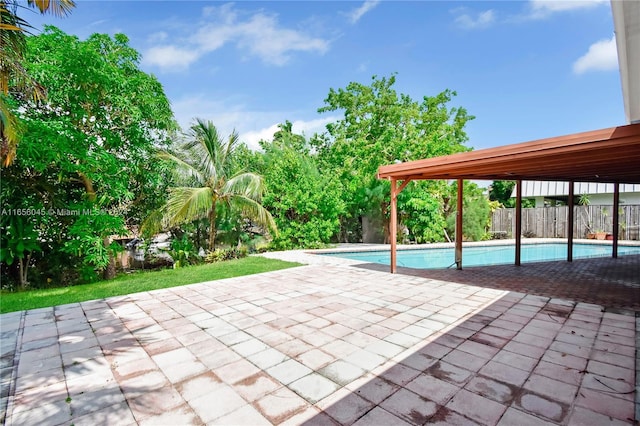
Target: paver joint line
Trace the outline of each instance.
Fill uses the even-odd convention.
[[[7,394],[6,398],[2,398],[3,402],[1,421],[4,423],[11,418],[14,406],[13,398],[15,395],[15,391],[18,369],[18,365],[20,353],[20,349],[22,344],[22,335],[24,331],[24,327],[26,312],[22,311],[20,314],[20,318],[18,330],[16,334],[12,359],[10,381],[8,385]],[[4,379],[2,381],[2,387],[7,386]]]

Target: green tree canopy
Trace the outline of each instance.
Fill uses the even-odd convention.
[[[108,236],[125,233],[124,225],[127,220],[134,222],[161,203],[167,180],[167,171],[156,161],[151,161],[157,149],[169,145],[171,133],[177,128],[169,103],[158,79],[139,70],[140,54],[129,46],[127,37],[121,34],[114,36],[95,34],[85,40],[69,35],[54,27],[47,27],[41,35],[27,37],[26,72],[34,80],[42,83],[47,92],[47,98],[34,98],[23,93],[11,93],[25,131],[18,148],[17,160],[3,171],[3,186],[18,187],[24,196],[3,199],[3,203],[22,208],[38,206],[55,213],[37,219],[41,242],[46,245],[47,258],[53,259],[52,250],[83,259],[84,265],[91,269],[104,270],[110,263],[111,247]],[[57,214],[57,209],[92,214]],[[34,205],[14,205],[24,199]],[[3,191],[3,198],[11,193]]]
[[[477,184],[467,181],[464,182],[463,216],[463,240],[479,241],[488,238],[488,230],[490,226],[490,204],[482,189]],[[450,191],[445,208],[445,212],[448,233],[452,238],[455,234],[455,226],[457,206],[457,189],[458,185],[455,181],[450,187]]]
[[[470,150],[464,144],[468,139],[464,129],[467,122],[473,118],[464,108],[448,106],[456,93],[448,89],[432,97],[424,96],[421,101],[415,101],[409,95],[397,93],[394,87],[396,76],[384,78],[373,77],[370,85],[353,82],[340,89],[331,89],[320,112],[343,111],[344,117],[336,122],[327,125],[328,137],[314,139],[314,147],[319,153],[324,167],[331,168],[339,178],[344,189],[343,197],[350,222],[344,221],[343,226],[350,227],[357,226],[359,216],[370,214],[388,218],[389,183],[376,178],[378,167],[384,165],[456,153]],[[436,203],[429,201],[425,197],[435,197],[436,202],[445,191],[442,187],[445,183],[412,185],[404,191],[422,191],[429,187],[432,194],[418,196],[422,201],[414,200],[398,207],[411,219],[415,234],[429,241],[436,234],[443,238],[444,221],[437,221],[430,225],[426,219],[433,214]]]
[[[489,190],[489,201],[497,201],[502,207],[511,208],[515,208],[515,198],[512,198],[512,194],[516,184],[516,181],[503,181],[499,180],[492,183]],[[526,208],[529,207],[535,207],[535,200],[531,199],[522,199],[522,206]]]
[[[272,244],[277,248],[282,249],[298,247],[316,248],[330,242],[332,237],[339,231],[339,217],[344,211],[344,206],[340,196],[341,192],[340,182],[331,174],[321,172],[317,166],[316,156],[310,153],[310,147],[303,135],[293,134],[291,123],[287,121],[279,126],[272,142],[262,141],[261,146],[264,151],[262,168],[265,179],[266,191],[263,204],[272,213],[280,232]]]
[[[43,97],[45,93],[44,87],[27,74],[25,70],[26,32],[31,28],[28,22],[19,16],[17,12],[19,7],[24,7],[15,0],[0,1],[0,61],[0,157],[4,166],[10,165],[15,158],[16,148],[19,138],[19,124],[13,112],[7,99],[10,90],[15,93],[30,94],[36,98]],[[71,0],[27,0],[27,6],[37,8],[43,14],[52,14],[58,16],[66,16],[76,4]]]

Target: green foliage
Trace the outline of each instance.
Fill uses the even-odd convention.
[[[489,201],[478,186],[472,182],[465,181],[464,185],[463,224],[463,239],[475,241],[489,239],[488,231],[491,219]],[[446,219],[447,227],[447,231],[451,237],[455,234],[455,225],[457,206],[457,182],[451,186],[451,192],[450,196],[451,204],[449,212]]]
[[[242,258],[248,256],[248,251],[246,247],[233,247],[226,249],[221,249],[219,248],[213,251],[208,253],[205,257],[205,263],[212,263]]]
[[[418,243],[439,242],[445,240],[443,229],[447,228],[443,212],[443,207],[441,201],[435,197],[427,190],[417,190],[413,188],[408,188],[400,194],[399,201],[400,211],[403,212],[402,222],[408,227],[411,239]],[[424,188],[429,186],[426,182],[416,182],[417,186]]]
[[[13,110],[9,107],[10,101],[6,96],[11,92],[36,98],[40,98],[45,96],[46,89],[25,72],[26,33],[32,28],[27,21],[17,15],[17,11],[25,7],[16,0],[2,0],[0,4],[0,48],[0,156],[3,166],[8,166],[12,164],[15,158],[17,145],[21,136],[20,126]],[[75,5],[73,0],[50,0],[44,1],[28,0],[27,5],[32,8],[38,8],[42,14],[50,13],[59,16],[66,16]]]
[[[506,208],[514,208],[516,203],[516,199],[511,197],[516,184],[516,181],[495,181],[490,185],[489,196],[490,201],[496,201]],[[522,207],[525,208],[535,207],[535,200],[529,199],[522,199]]]
[[[172,163],[176,168],[178,186],[171,187],[166,205],[161,208],[162,227],[171,227],[207,218],[209,226],[209,237],[208,250],[215,250],[217,227],[220,217],[238,217],[247,218],[277,235],[277,228],[270,214],[261,204],[264,189],[262,177],[252,173],[237,170],[235,149],[240,145],[237,133],[233,132],[225,142],[212,122],[197,119],[188,136],[188,140],[174,153],[166,151],[160,153],[160,157]],[[154,227],[153,219],[145,222],[145,227]]]
[[[266,188],[264,205],[271,213],[279,229],[279,233],[272,242],[272,247],[278,249],[303,248],[317,248],[329,243],[331,239],[339,230],[339,218],[345,209],[340,197],[340,183],[335,177],[319,171],[315,157],[310,154],[309,147],[304,137],[291,133],[291,123],[286,122],[274,136],[273,142],[260,142],[264,152],[263,165]]]
[[[497,201],[506,207],[513,207],[515,201],[511,199],[511,196],[516,183],[515,181],[502,181],[498,180],[493,182],[490,187],[489,193],[489,197],[490,201]]]
[[[3,170],[3,187],[18,189],[22,196],[10,198],[9,205],[13,208],[43,209],[44,213],[32,218],[42,256],[34,256],[30,266],[38,280],[33,286],[40,286],[59,279],[66,284],[96,278],[98,272],[109,269],[116,249],[108,237],[125,233],[125,224],[133,224],[163,203],[163,196],[170,181],[167,167],[152,159],[158,147],[168,146],[170,134],[176,127],[168,101],[157,78],[138,70],[140,55],[129,46],[127,38],[121,34],[112,37],[102,34],[94,34],[84,41],[66,34],[54,27],[47,27],[41,35],[27,37],[25,72],[46,89],[47,98],[35,98],[19,92],[11,93],[24,128],[15,163]]]
[[[582,195],[581,193],[578,199],[578,203],[577,204],[581,206],[586,206],[590,205],[590,199],[589,194],[583,193]]]
[[[185,233],[181,238],[175,238],[171,241],[168,253],[174,261],[173,268],[175,269],[199,263],[200,259],[199,258],[197,249],[189,238]]]
[[[70,254],[82,258],[84,264],[91,267],[96,270],[101,270],[107,267],[109,260],[116,252],[122,250],[118,244],[112,242],[104,243],[113,235],[124,235],[124,218],[103,214],[96,210],[82,209],[78,206],[73,210],[82,212],[68,229],[68,239],[63,247],[63,251]]]
[[[415,101],[405,94],[398,94],[393,87],[397,78],[393,75],[388,78],[378,78],[374,76],[370,85],[352,82],[343,89],[331,89],[320,112],[344,111],[344,118],[327,126],[329,137],[312,138],[312,144],[320,156],[323,172],[331,173],[338,177],[342,187],[342,198],[346,208],[346,216],[355,219],[368,214],[388,217],[389,200],[388,185],[382,186],[376,179],[378,167],[384,165],[467,151],[464,145],[468,138],[464,130],[467,121],[473,119],[464,108],[452,108],[448,106],[456,93],[447,89],[433,97],[424,96],[421,101]],[[437,194],[420,194],[421,202],[417,201],[405,205],[406,214],[415,229],[417,223],[426,224],[425,209],[433,211],[425,206],[442,201]],[[437,221],[431,230],[423,227],[416,234],[425,240],[434,238],[442,222]],[[432,202],[425,199],[429,196],[435,197]]]
[[[15,261],[26,257],[29,253],[41,250],[37,240],[38,234],[33,223],[28,216],[13,215],[4,211],[1,217],[1,224],[3,231],[0,242],[0,261],[4,262],[8,265],[12,265]]]

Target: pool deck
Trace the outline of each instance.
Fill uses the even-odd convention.
[[[10,425],[152,425],[212,424],[235,425],[404,425],[408,424],[521,425],[633,425],[640,416],[637,400],[640,317],[636,319],[640,256],[624,256],[611,268],[611,259],[589,260],[590,265],[603,264],[603,292],[555,293],[598,272],[574,261],[568,270],[533,264],[491,275],[471,268],[434,277],[403,269],[396,275],[352,261],[318,256],[301,251],[265,254],[270,257],[302,262],[307,265],[286,270],[55,307],[0,315],[0,349],[3,423]],[[608,295],[616,286],[625,288],[627,298],[611,300]]]

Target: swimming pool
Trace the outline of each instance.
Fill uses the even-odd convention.
[[[413,268],[428,269],[437,269],[448,268],[454,264],[455,255],[453,246],[446,248],[426,248],[397,251],[397,265]],[[503,264],[513,264],[515,260],[515,249],[513,245],[489,245],[485,246],[472,246],[463,248],[463,266],[483,266]],[[561,260],[567,260],[567,243],[537,243],[535,244],[522,244],[521,259],[522,263]],[[356,252],[324,253],[323,255],[350,259],[370,263],[390,264],[390,251],[369,251],[367,252]],[[612,248],[610,244],[589,244],[573,243],[573,259],[611,256]],[[618,248],[618,255],[640,254],[640,246],[620,246]]]

